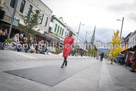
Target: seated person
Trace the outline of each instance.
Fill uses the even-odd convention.
[[[21,51],[22,44],[21,46],[19,39],[19,34],[18,33],[14,36],[13,40],[13,44],[17,47],[16,48],[17,51]]]
[[[24,41],[23,34],[20,34],[19,40],[21,45],[25,44],[24,43]]]
[[[30,44],[30,53],[34,53],[35,51],[34,45],[33,42],[31,46]]]
[[[15,45],[20,44],[19,38],[19,34],[18,33],[14,36],[13,41]]]
[[[8,37],[8,30],[6,28],[3,33],[2,31],[0,37],[0,42],[6,42]]]
[[[1,36],[3,32],[2,31],[1,29],[0,31],[0,36]]]

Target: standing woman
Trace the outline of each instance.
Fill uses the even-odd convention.
[[[72,36],[72,32],[70,30],[69,35],[70,36],[65,37],[64,41],[63,54],[64,60],[62,65],[61,67],[62,69],[64,65],[67,66],[67,58],[72,49],[74,41],[73,37]]]

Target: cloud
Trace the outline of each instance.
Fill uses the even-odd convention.
[[[101,41],[106,43],[107,42],[111,41],[113,34],[113,30],[112,29],[102,28],[96,28],[95,37],[95,41]],[[87,36],[87,41],[90,42],[91,40],[91,36],[92,38],[93,32],[94,30],[90,31],[88,31],[89,33]],[[86,32],[85,31],[81,31],[80,33],[80,37],[82,40],[86,40],[85,39]]]
[[[132,3],[132,0],[130,0],[131,2],[125,2],[117,4],[111,5],[107,7],[108,10],[116,12],[123,12],[136,11],[136,1],[133,1]]]
[[[132,21],[136,22],[136,13],[131,13],[129,14],[128,15],[129,19],[134,20]]]
[[[136,12],[136,0],[41,0],[43,1],[53,10],[53,14],[57,15],[59,17],[63,17],[64,21],[65,22],[76,32],[78,31],[79,23],[80,22],[81,22],[86,25],[82,26],[81,25],[80,36],[83,41],[85,40],[86,31],[90,32],[87,37],[88,41],[90,41],[92,36],[95,24],[96,24],[97,27],[96,32],[96,40],[100,40],[106,42],[111,40],[113,34],[113,30],[116,30],[121,28],[121,21],[116,21],[116,19],[120,19],[123,17],[125,17],[123,29],[123,34],[127,35],[130,31],[134,31],[136,28],[136,13],[133,12]]]
[[[113,34],[113,30],[111,29],[106,29],[108,28],[103,29],[105,28],[101,29],[103,28],[98,28],[96,31],[96,41],[108,42],[111,41]]]

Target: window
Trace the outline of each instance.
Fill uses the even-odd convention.
[[[30,16],[32,11],[33,6],[31,4],[28,11],[28,16]]]
[[[11,0],[10,5],[13,9],[14,8],[16,0]]]
[[[48,16],[46,19],[45,28],[47,26],[48,22]]]
[[[55,27],[54,32],[56,32],[57,26],[57,24],[55,24]]]
[[[42,16],[40,24],[42,24],[44,16],[44,14],[42,14]]]
[[[20,8],[20,12],[23,13],[26,1],[24,0],[22,0]]]
[[[61,35],[62,28],[60,28],[59,36],[60,35]]]
[[[62,35],[63,37],[64,30],[63,28],[61,36]]]
[[[59,29],[60,27],[58,25],[57,33],[58,35]]]

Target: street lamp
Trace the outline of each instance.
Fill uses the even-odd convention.
[[[18,2],[18,0],[16,0],[15,3],[13,13],[11,20],[10,28],[9,31],[8,38],[10,38],[11,30],[12,32],[12,27],[15,15]]]
[[[123,26],[124,22],[124,17],[122,17],[122,20],[118,19],[116,20],[118,21],[122,21],[120,34],[120,39],[122,35]]]
[[[78,30],[77,35],[76,46],[77,48],[77,43],[80,30],[82,24],[83,26],[84,24],[83,25],[80,21]]]

